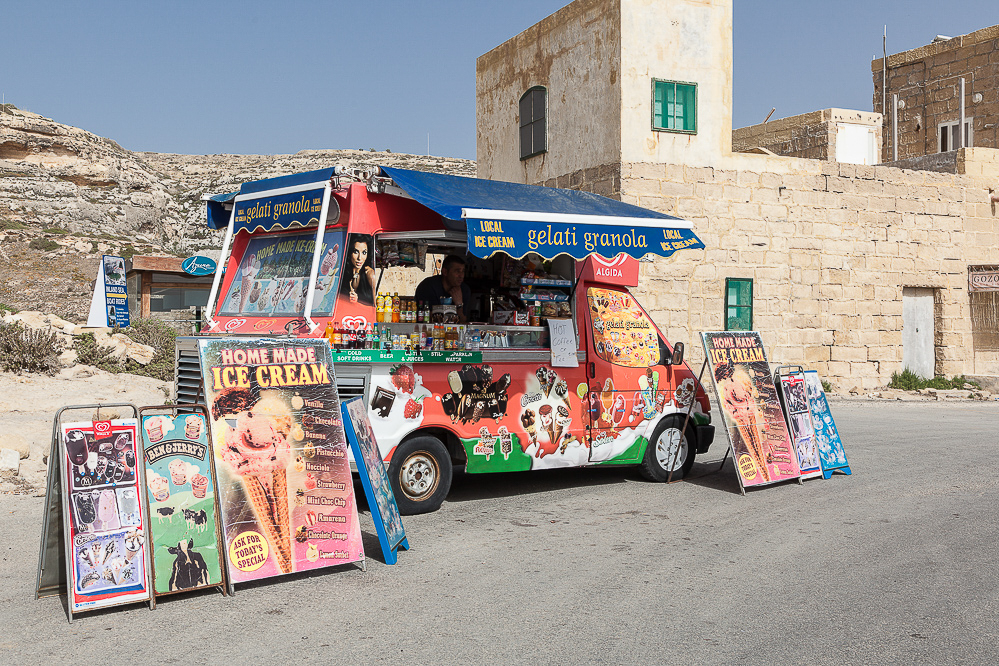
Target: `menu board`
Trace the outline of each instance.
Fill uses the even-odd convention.
[[[817,446],[824,476],[828,479],[834,471],[840,471],[849,475],[851,471],[846,457],[844,448],[833,418],[817,371],[806,371],[804,375]]]
[[[761,338],[758,332],[729,332],[702,332],[704,349],[709,364],[719,406],[723,416],[739,478],[742,487],[763,485],[799,478],[800,472],[789,433],[783,415]]]
[[[226,558],[230,581],[237,583],[362,560],[364,555],[330,348],[326,340],[235,338],[198,340],[206,399],[211,413],[213,442]]]
[[[394,564],[397,560],[396,549],[400,547],[409,550],[399,511],[387,472],[383,463],[363,398],[358,397],[341,404],[345,428],[357,466],[387,564]]]
[[[212,467],[213,460],[205,414],[198,413],[176,416],[142,413],[141,418],[141,433],[144,453],[145,483],[151,518],[149,528],[150,545],[153,561],[153,591],[159,595],[223,584],[221,557],[218,542],[217,507]]]
[[[813,478],[822,474],[805,386],[804,375],[801,371],[777,375],[781,402],[795,450],[802,478]]]
[[[626,291],[589,287],[586,293],[591,316],[594,347],[599,357],[614,364],[626,367],[645,368],[661,364],[663,356],[655,326],[636,300]]]
[[[63,486],[69,510],[67,542],[69,549],[69,592],[71,613],[150,599],[145,541],[146,520],[140,494],[139,477],[142,469],[137,464],[137,419],[107,421],[67,423],[62,426]]]

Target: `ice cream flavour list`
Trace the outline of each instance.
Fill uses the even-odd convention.
[[[329,345],[323,340],[308,343],[259,338],[251,339],[231,338],[200,341],[200,352],[207,399],[213,421],[214,450],[222,504],[222,518],[229,571],[235,583],[361,560],[364,556]]]
[[[778,401],[777,390],[771,375],[762,340],[757,332],[707,332],[702,334],[705,352],[730,441],[741,485],[745,487],[768,484],[800,477],[800,471],[793,445]]]

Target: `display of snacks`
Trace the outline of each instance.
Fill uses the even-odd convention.
[[[522,300],[529,301],[548,301],[561,302],[568,301],[569,295],[564,292],[551,289],[538,289],[529,286],[525,286],[520,289],[519,295]]]

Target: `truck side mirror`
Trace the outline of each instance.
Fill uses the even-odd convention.
[[[684,360],[684,343],[680,342],[674,343],[671,359],[671,365],[677,366],[683,364]]]

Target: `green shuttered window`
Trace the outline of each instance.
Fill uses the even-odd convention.
[[[692,133],[696,133],[697,129],[696,120],[696,84],[667,81],[653,80],[653,95],[654,99],[653,110],[653,130],[659,130]]]
[[[725,331],[733,331],[752,330],[753,308],[753,279],[726,278],[725,305]]]

